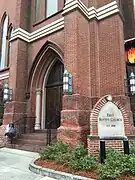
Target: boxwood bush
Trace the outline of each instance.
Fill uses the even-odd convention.
[[[62,142],[58,142],[55,144],[50,146],[46,146],[44,150],[40,153],[42,161],[43,160],[49,160],[54,161],[59,164],[63,164],[77,171],[83,170],[88,171],[96,171],[100,180],[117,180],[121,175],[126,174],[130,174],[134,176],[135,174],[135,152],[134,149],[130,155],[125,155],[122,153],[111,149],[107,150],[107,156],[104,164],[100,164],[99,160],[99,156],[96,157],[92,155],[88,155],[86,150],[82,145],[78,145],[77,147],[73,149],[69,144],[66,144]]]
[[[45,147],[45,149],[40,153],[41,159],[42,160],[52,160],[59,164],[64,164],[71,168],[75,169],[76,170],[85,170],[96,169],[97,165],[98,165],[97,160],[97,158],[91,155],[88,155],[86,150],[83,145],[79,145],[74,149],[68,144],[66,144],[62,142],[57,142],[56,144],[49,146]]]

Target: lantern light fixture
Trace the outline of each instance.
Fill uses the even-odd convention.
[[[12,88],[9,88],[9,87],[8,83],[5,83],[3,87],[3,99],[4,103],[9,102],[7,101],[12,101]]]
[[[63,78],[63,92],[66,94],[72,94],[72,74],[70,73],[65,69],[64,71]]]
[[[135,74],[132,72],[131,71],[129,78],[130,91],[131,95],[135,95]]]

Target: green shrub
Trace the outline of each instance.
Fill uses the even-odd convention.
[[[46,146],[45,148],[40,154],[42,160],[48,159],[49,160],[53,160],[57,162],[58,163],[63,163],[65,160],[66,162],[69,157],[69,155],[71,151],[70,145],[68,144],[66,144],[62,142],[58,142],[55,144],[50,146]]]
[[[87,150],[85,149],[83,145],[79,145],[72,151],[72,155],[71,153],[69,161],[68,164],[68,166],[74,169],[79,170],[86,170],[95,169],[97,166],[97,160],[94,156],[90,155],[87,154]]]
[[[89,155],[87,154],[87,150],[82,145],[78,145],[75,149],[71,148],[71,146],[62,142],[57,142],[56,144],[49,146],[45,147],[45,149],[40,153],[42,161],[43,160],[51,160],[56,162],[56,163],[68,165],[67,166],[74,169],[78,171],[81,170],[87,170],[85,171],[92,170],[97,170],[99,175],[99,179],[102,180],[117,180],[120,175],[128,173],[132,175],[135,175],[135,157],[134,153],[130,155],[125,155],[117,151],[111,149],[107,151],[107,157],[104,164],[100,164],[98,161],[97,157],[92,156],[94,155]]]
[[[130,154],[131,154],[135,155],[135,141],[131,141],[129,142],[130,146]]]
[[[118,179],[116,178],[122,174],[129,172],[130,172],[130,166],[129,157],[131,156],[125,155],[124,155],[121,153],[117,151],[113,150],[108,150],[107,153],[107,158],[105,162],[105,164],[99,164],[98,171],[99,169],[99,176],[101,180],[113,180]]]
[[[68,163],[68,165],[69,167],[79,171],[80,170],[91,170],[96,169],[98,165],[97,160],[94,156],[89,155],[85,155],[85,156],[78,159],[72,159],[72,157]]]
[[[77,159],[81,158],[87,155],[87,149],[85,149],[83,145],[79,144],[81,145],[77,145],[75,149],[72,150],[72,158]]]
[[[134,175],[135,175],[135,156],[131,155],[129,157],[129,167],[130,171],[129,172]]]

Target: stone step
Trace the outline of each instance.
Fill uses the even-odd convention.
[[[47,135],[48,134],[45,134],[41,133],[43,134],[39,133],[31,133],[29,134],[24,134],[19,138],[24,139],[30,139],[39,140],[46,141]],[[56,138],[56,134],[51,134],[51,138],[54,139]]]
[[[35,133],[30,133],[24,134],[20,137],[17,140],[16,137],[13,141],[13,144],[10,143],[10,140],[7,144],[6,147],[13,148],[17,149],[30,151],[37,152],[41,151],[46,145],[47,139],[47,134],[42,132],[42,133],[37,132]],[[52,143],[54,143],[58,140],[57,139],[56,133],[53,133],[51,137]]]
[[[20,138],[16,140],[15,143],[16,144],[29,144],[42,146],[46,145],[46,140],[38,140],[30,139]]]
[[[34,145],[28,144],[9,144],[5,147],[11,148],[23,150],[35,152],[41,152],[44,148],[45,146]]]

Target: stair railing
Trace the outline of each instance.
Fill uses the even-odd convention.
[[[21,135],[26,133],[30,133],[34,132],[35,118],[36,117],[22,117],[24,118],[20,118],[20,119],[13,122],[14,124],[14,126],[16,130],[16,137],[20,137]]]
[[[47,137],[46,145],[51,145],[51,143],[54,138],[54,136],[52,139],[52,133],[54,129],[52,127],[53,123],[56,123],[56,119],[59,117],[60,113],[59,110],[50,122],[49,120],[47,123],[47,134],[46,139]]]

